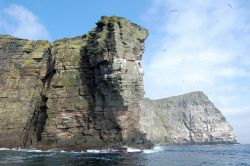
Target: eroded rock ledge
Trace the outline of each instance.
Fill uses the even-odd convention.
[[[198,91],[178,96],[171,97],[169,98],[156,100],[144,99],[142,112],[141,113],[141,120],[140,122],[142,131],[147,133],[147,138],[154,143],[161,144],[228,144],[237,143],[235,135],[232,127],[221,113],[208,98],[203,92]]]
[[[150,146],[150,143],[145,140],[145,134],[139,133],[139,123],[141,106],[140,103],[144,96],[143,79],[143,75],[141,65],[141,60],[144,49],[144,42],[148,35],[147,30],[121,17],[102,17],[100,21],[97,23],[97,27],[85,35],[72,38],[66,38],[50,43],[47,41],[31,41],[4,35],[0,35],[0,115],[0,147],[33,147],[43,149],[53,148],[72,149],[76,150],[89,148],[121,145],[126,144],[134,146]]]

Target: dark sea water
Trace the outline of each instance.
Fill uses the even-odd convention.
[[[213,145],[209,146],[157,146],[152,150],[145,151],[140,153],[136,152],[121,153],[108,151],[104,151],[100,152],[96,151],[82,152],[60,152],[51,150],[46,152],[31,150],[27,150],[13,149],[15,150],[1,149],[0,152],[0,165],[13,166],[23,165],[28,166],[45,166],[49,165],[56,166],[69,166],[78,165],[101,166],[133,166],[137,165],[142,166],[250,166],[250,145]]]

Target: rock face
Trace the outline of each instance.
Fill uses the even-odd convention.
[[[125,142],[139,144],[145,143],[144,137],[145,135],[139,132],[139,124],[141,104],[144,95],[143,80],[143,75],[141,65],[141,60],[144,49],[144,41],[148,35],[147,31],[139,26],[119,17],[104,17],[97,23],[97,27],[85,35],[56,41],[52,44],[47,41],[31,41],[4,35],[0,35],[0,143],[0,147],[33,147],[46,149],[51,148],[78,149],[104,146],[110,144],[115,145],[120,144]]]
[[[154,143],[165,144],[213,144],[222,143],[224,144],[237,143],[235,135],[232,128],[225,118],[221,113],[213,104],[203,92],[192,92],[184,95],[172,97],[169,98],[156,100],[144,99],[142,112],[141,113],[141,119],[140,123],[142,131],[147,133],[147,138]]]

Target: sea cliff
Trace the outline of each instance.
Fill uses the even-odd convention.
[[[235,143],[236,139],[232,128],[218,109],[212,104],[204,93],[200,92],[191,93],[166,99],[154,100],[144,99],[143,72],[141,63],[144,50],[144,42],[149,34],[147,30],[121,17],[113,17],[103,17],[96,23],[96,27],[87,34],[71,38],[64,38],[51,43],[49,41],[20,39],[12,36],[0,35],[0,147],[13,148],[13,147],[49,149],[81,150],[93,148],[120,148],[126,145],[143,149],[153,147],[151,142],[163,144],[202,144],[225,143]]]
[[[96,24],[96,28],[84,35],[71,38],[65,38],[51,43],[47,41],[33,41],[21,39],[6,35],[0,35],[0,140],[0,147],[18,147],[46,149],[52,148],[69,149],[77,149],[96,148],[126,145],[143,147],[148,143],[145,139],[145,135],[139,131],[139,123],[141,107],[140,104],[144,96],[143,77],[141,61],[144,50],[144,42],[148,35],[147,30],[121,17],[103,17]]]
[[[226,119],[218,109],[214,105],[203,92],[199,91],[197,92],[193,92],[178,96],[170,97],[169,98],[156,100],[144,99],[143,104],[143,108],[141,114],[141,120],[140,122],[142,131],[147,133],[147,138],[154,143],[161,144],[206,144],[228,144],[237,143],[236,138],[232,126],[228,123]]]

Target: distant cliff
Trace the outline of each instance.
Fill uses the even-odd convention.
[[[145,144],[144,135],[139,132],[139,123],[141,106],[140,103],[144,96],[143,77],[141,62],[142,55],[144,51],[144,42],[148,35],[147,30],[121,17],[102,17],[95,28],[85,35],[72,38],[66,38],[51,43],[47,41],[31,41],[17,38],[5,35],[0,35],[0,147],[32,147],[44,149],[52,148],[75,149],[80,149],[106,146],[110,144],[113,145],[132,144],[136,145]]]
[[[142,112],[141,113],[141,120],[140,122],[142,131],[147,133],[147,138],[155,143],[166,144],[215,144],[220,143],[224,144],[237,143],[236,138],[232,128],[225,118],[221,113],[208,98],[203,92],[194,92],[186,94],[169,98],[156,100],[144,99]]]

